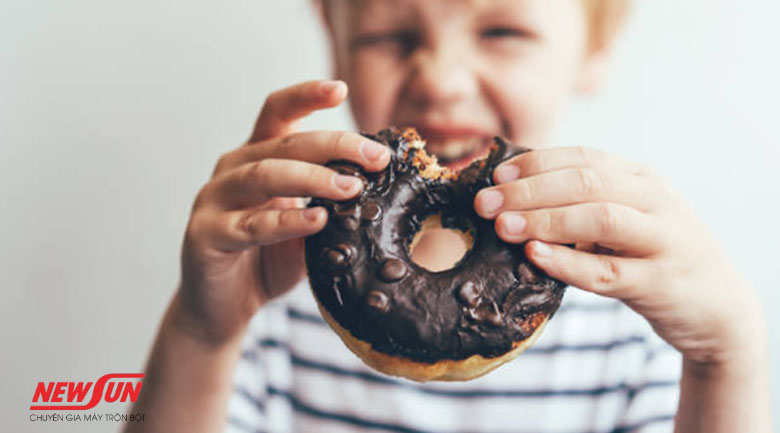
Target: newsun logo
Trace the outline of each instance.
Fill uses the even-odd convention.
[[[113,373],[102,376],[95,382],[39,382],[35,390],[32,401],[34,403],[45,403],[40,405],[31,405],[29,410],[88,410],[94,408],[101,400],[107,402],[127,401],[136,402],[142,386],[141,380],[145,374],[123,374]],[[91,389],[91,397],[87,403],[83,404],[90,391]],[[119,379],[133,379],[130,381],[119,381]],[[53,403],[70,403],[72,404],[51,404]]]

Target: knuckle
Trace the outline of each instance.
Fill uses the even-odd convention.
[[[533,181],[529,179],[521,179],[519,180],[507,185],[510,185],[515,190],[513,195],[517,195],[517,201],[522,202],[530,202],[534,197],[536,193],[536,187]]]
[[[233,164],[232,157],[232,153],[228,152],[221,155],[217,161],[214,169],[212,175],[212,177],[228,169]]]
[[[617,207],[606,203],[601,203],[598,208],[598,218],[600,234],[603,236],[608,236],[618,232],[623,225],[624,215]]]
[[[543,171],[544,163],[544,155],[540,152],[534,151],[530,151],[519,156],[517,163],[519,169],[521,173],[537,173]]]
[[[674,275],[674,266],[676,266],[676,261],[658,259],[656,260],[652,260],[647,263],[648,271],[646,274],[648,279],[648,283],[651,287],[662,288],[666,288],[673,287],[673,282],[670,276]]]
[[[220,189],[219,183],[224,177],[219,180],[212,180],[203,185],[196,195],[190,210],[192,215],[207,208],[216,206],[220,199],[219,195]]]
[[[264,108],[270,111],[275,110],[280,100],[282,100],[286,92],[286,89],[277,89],[269,93],[264,102]]]
[[[205,245],[213,237],[214,225],[213,216],[214,218],[214,213],[206,210],[200,210],[192,213],[185,229],[184,237],[187,244],[191,246]]]
[[[330,188],[330,186],[334,184],[332,177],[335,173],[331,170],[317,165],[311,165],[293,164],[289,169],[290,177],[296,179],[296,183],[306,190],[317,190]]]
[[[276,145],[276,149],[277,153],[284,155],[290,154],[292,149],[297,141],[299,137],[299,133],[294,133],[285,135],[279,138]]]
[[[256,161],[249,163],[247,168],[245,172],[245,180],[250,181],[256,181],[260,183],[265,183],[268,179],[269,173],[272,169],[275,164],[274,160],[267,159],[263,159],[265,160]]]
[[[258,240],[262,238],[262,232],[263,234],[262,225],[263,219],[260,212],[244,212],[239,218],[237,222],[237,229],[247,237],[252,240]]]
[[[289,228],[295,225],[296,221],[296,212],[289,210],[285,210],[287,211],[282,211],[278,213],[277,220],[277,227]]]
[[[261,119],[270,115],[273,115],[277,109],[278,101],[280,97],[279,95],[281,91],[277,90],[269,94],[264,101],[260,110],[260,117]]]
[[[552,211],[544,211],[539,213],[538,221],[536,225],[536,234],[539,236],[551,233],[555,227],[559,225],[561,218],[560,213]]]
[[[185,231],[185,237],[191,239],[198,238],[204,231],[205,224],[202,217],[200,212],[194,212],[191,216],[188,224]]]
[[[580,190],[580,194],[590,197],[599,193],[604,187],[604,179],[600,172],[591,168],[580,168],[575,171],[577,179],[577,184]]]
[[[599,157],[599,153],[595,150],[584,146],[576,146],[575,150],[582,162],[585,167],[594,167],[594,161]]]
[[[211,184],[206,184],[200,189],[196,195],[191,208],[191,213],[194,215],[199,209],[203,207],[205,202],[208,200],[209,190],[209,185]]]
[[[334,155],[342,155],[348,153],[351,149],[350,134],[345,131],[338,131],[334,133],[334,137],[329,141],[331,145],[330,152]]]
[[[638,168],[639,174],[654,179],[661,181],[665,180],[663,176],[654,169],[649,166],[642,164],[640,164]]]
[[[599,259],[598,272],[596,278],[597,285],[601,287],[615,285],[620,280],[621,274],[620,268],[617,262],[608,257],[601,256]]]
[[[285,123],[293,122],[296,119],[291,115],[286,108],[289,103],[290,96],[294,96],[289,88],[273,91],[267,98],[261,112]]]
[[[551,211],[537,211],[535,212],[530,212],[524,215],[527,221],[527,226],[525,230],[526,234],[532,239],[546,240],[556,225],[556,220],[559,218]]]

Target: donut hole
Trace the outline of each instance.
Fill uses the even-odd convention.
[[[441,272],[454,268],[472,247],[474,242],[473,236],[469,232],[455,228],[443,227],[440,214],[434,214],[424,220],[421,228],[414,236],[409,248],[412,261],[419,266],[431,272]]]

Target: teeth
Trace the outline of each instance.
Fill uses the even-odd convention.
[[[480,137],[470,137],[472,138],[464,139],[448,140],[444,142],[437,142],[429,141],[426,145],[426,149],[435,154],[440,160],[456,160],[475,152],[484,146],[484,139]]]

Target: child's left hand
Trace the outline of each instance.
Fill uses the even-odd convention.
[[[495,186],[483,189],[475,198],[475,208],[482,217],[495,220],[497,234],[507,242],[520,243],[531,240],[525,247],[529,258],[549,275],[579,288],[599,294],[620,299],[648,320],[659,335],[681,352],[687,360],[704,365],[747,361],[756,351],[756,331],[763,332],[760,306],[754,292],[734,268],[720,247],[689,206],[657,176],[644,167],[598,151],[577,147],[534,150],[515,157],[499,166],[494,173]],[[577,244],[575,250],[559,244]]]

